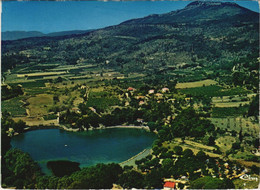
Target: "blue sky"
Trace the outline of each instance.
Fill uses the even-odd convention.
[[[45,33],[50,32],[73,30],[80,30],[95,29],[118,24],[126,20],[143,17],[152,14],[160,14],[183,8],[192,1],[138,1],[112,2],[90,1],[67,1],[63,2],[43,1],[9,1],[2,3],[2,31],[11,31],[15,30],[26,31],[40,31]],[[259,4],[255,1],[235,1],[240,5],[255,11],[259,13]]]

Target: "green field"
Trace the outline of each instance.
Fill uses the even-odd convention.
[[[177,83],[176,85],[176,89],[192,88],[206,86],[215,85],[217,82],[213,80],[208,79],[206,80],[199,81],[193,82],[181,83]]]
[[[181,92],[181,93],[193,96],[206,96],[210,97],[219,96],[228,96],[240,94],[246,94],[251,92],[243,88],[239,87],[232,88],[228,89],[224,89],[223,87],[215,85],[211,85],[213,86],[198,87],[194,88],[180,89],[179,92]]]
[[[259,176],[255,175],[252,176],[257,177],[258,177],[258,181],[247,181],[239,179],[237,179],[233,180],[234,186],[235,184],[235,189],[256,189],[258,188],[259,180]]]
[[[253,137],[258,137],[259,131],[259,125],[250,121],[247,119],[240,117],[229,117],[227,118],[209,118],[213,124],[217,127],[221,129],[230,131],[235,130],[233,131],[239,132],[241,129],[242,126],[242,132],[243,134],[246,133],[252,136]]]
[[[243,106],[239,107],[213,107],[212,110],[212,117],[216,118],[223,117],[228,117],[233,116],[231,117],[237,116],[241,116],[247,113],[248,109],[248,106]]]
[[[10,112],[12,116],[15,116],[26,115],[26,111],[24,107],[22,107],[23,105],[22,101],[21,103],[21,99],[20,97],[17,97],[7,100],[1,102],[2,112],[5,111],[6,111]]]
[[[12,83],[15,85],[21,84],[23,88],[27,88],[40,87],[45,87],[45,83],[49,81],[47,80],[36,80],[34,81],[29,82],[17,83]]]

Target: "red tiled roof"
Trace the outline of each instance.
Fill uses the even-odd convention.
[[[131,87],[130,86],[127,90],[129,91],[133,91],[135,89]]]
[[[173,182],[165,182],[164,187],[174,188],[175,187],[175,183]]]

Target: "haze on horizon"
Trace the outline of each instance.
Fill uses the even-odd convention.
[[[147,16],[151,14],[161,14],[183,8],[192,1],[122,1],[118,2],[112,1],[113,2],[91,1],[67,1],[63,2],[39,1],[9,1],[7,2],[2,2],[2,31],[39,31],[44,33],[74,30],[81,30],[96,29],[119,24],[127,20]],[[237,4],[259,13],[259,6],[257,1],[241,1],[239,2],[235,1]],[[234,1],[224,1],[226,2],[235,2]]]

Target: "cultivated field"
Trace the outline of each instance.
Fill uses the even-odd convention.
[[[17,74],[17,77],[30,77],[43,76],[58,75],[64,74],[67,72],[64,71],[60,71],[62,72],[45,72],[33,73],[21,74]]]
[[[198,81],[194,82],[178,83],[176,85],[176,89],[191,88],[206,86],[214,85],[218,83],[217,82],[213,80],[208,79],[206,80]]]
[[[242,126],[242,133],[244,134],[246,133],[252,136],[257,137],[258,137],[259,133],[259,125],[256,123],[251,122],[249,119],[247,119],[240,117],[232,117],[228,118],[209,118],[215,126],[221,129],[231,131],[233,130],[239,132],[241,129]]]
[[[33,97],[32,97],[27,100],[29,104],[28,109],[28,116],[37,117],[42,117],[44,115],[48,114],[49,111],[48,110],[53,103],[53,95],[49,94],[40,94]]]

